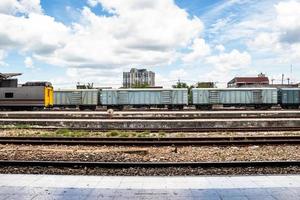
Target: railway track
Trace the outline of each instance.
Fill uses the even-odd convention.
[[[86,137],[82,138],[66,137],[0,137],[0,144],[19,144],[42,145],[103,145],[113,146],[115,145],[138,146],[154,145],[157,146],[168,146],[173,145],[180,146],[197,145],[201,146],[216,145],[242,145],[275,144],[300,144],[300,136],[249,136],[247,137],[195,137],[191,138],[187,137],[183,138],[106,138]]]
[[[208,116],[210,117],[205,116],[201,117],[197,116],[190,116],[178,117],[170,116],[162,117],[152,116],[150,117],[146,116],[142,116],[134,117],[136,116],[130,117],[119,117],[101,116],[97,117],[91,116],[84,116],[80,117],[76,116],[49,116],[45,117],[41,116],[30,117],[14,116],[14,119],[113,119],[120,120],[118,119],[129,120],[136,120],[140,119],[149,120],[166,120],[170,119],[174,120],[187,119],[234,119],[283,119],[291,119],[300,118],[300,115],[291,115],[289,116],[233,116],[235,117],[229,116]],[[9,119],[9,117],[2,117],[5,118]]]
[[[78,168],[82,167],[101,168],[158,168],[166,168],[170,167],[183,168],[187,167],[198,168],[237,168],[254,167],[252,168],[259,167],[268,167],[272,168],[281,167],[300,167],[300,161],[244,161],[222,162],[88,162],[66,161],[32,161],[10,160],[0,160],[0,166],[3,167],[59,167]]]
[[[166,112],[158,111],[151,111],[147,112],[143,111],[126,111],[122,112],[118,111],[110,114],[106,112],[69,111],[57,111],[22,112],[0,112],[0,118],[5,119],[45,119],[108,119],[121,120],[119,119],[128,120],[136,120],[140,119],[149,120],[164,120],[168,119],[172,120],[181,119],[239,119],[282,119],[286,118],[289,119],[296,118],[294,119],[300,118],[300,114],[299,110],[297,111],[231,111],[233,112],[225,111],[164,111]]]
[[[186,133],[191,132],[189,133],[204,132],[270,132],[293,131],[300,131],[300,127],[296,126],[298,127],[247,127],[239,128],[241,127],[233,128],[226,128],[228,127],[223,128],[217,127],[219,128],[212,127],[214,128],[123,128],[119,131],[128,132],[145,132],[145,131],[154,133],[161,132],[171,133],[178,132]],[[14,126],[15,125],[5,127],[5,126],[0,127],[0,130],[15,129],[27,129],[41,131],[55,131],[63,129],[66,129],[72,131],[91,131],[105,132],[118,130],[120,129],[112,128],[99,128],[83,127],[79,128],[69,127],[57,127],[39,126],[21,125],[19,127],[18,125]]]

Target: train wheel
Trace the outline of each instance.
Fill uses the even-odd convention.
[[[212,110],[212,105],[196,105],[196,109],[199,110]]]
[[[178,110],[183,110],[184,109],[184,105],[179,105],[177,106]]]
[[[167,108],[168,110],[172,110],[173,109],[173,105],[168,105]]]

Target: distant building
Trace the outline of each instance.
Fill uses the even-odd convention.
[[[299,88],[299,83],[295,83],[297,84],[272,84],[268,85],[268,87],[277,88]]]
[[[133,68],[129,71],[131,72],[123,72],[123,86],[124,88],[143,87],[155,87],[155,73],[151,71],[147,71],[146,69],[139,69]]]
[[[268,87],[269,83],[269,79],[264,74],[260,74],[256,77],[236,77],[227,83],[227,87],[231,88],[248,87]]]

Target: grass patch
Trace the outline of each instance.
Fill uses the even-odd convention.
[[[23,124],[10,124],[8,125],[0,125],[0,128],[3,129],[29,129],[33,127],[31,125]]]
[[[158,133],[159,138],[160,137],[166,137],[166,133],[161,131]]]
[[[159,132],[153,133],[149,131],[140,132],[128,131],[116,130],[112,130],[107,132],[95,131],[77,130],[73,130],[66,128],[61,128],[54,131],[50,130],[35,129],[31,129],[28,125],[21,125],[21,124],[17,126],[11,126],[13,125],[3,127],[3,128],[8,130],[3,130],[3,134],[9,135],[12,136],[30,136],[51,137],[56,137],[54,136],[61,137],[121,137],[125,138],[130,137],[134,137],[144,138],[151,137],[167,137],[168,135],[167,133],[163,132]]]
[[[59,129],[55,131],[55,135],[59,136],[68,137],[82,137],[89,136],[90,134],[90,132],[84,131],[75,130],[73,131],[74,130],[64,129]],[[48,134],[47,134],[48,136],[50,135]]]
[[[120,135],[120,132],[116,130],[112,130],[114,131],[111,131],[107,133],[106,134],[107,137],[116,137]]]

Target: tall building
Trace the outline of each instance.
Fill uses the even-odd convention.
[[[123,86],[124,88],[141,87],[146,87],[144,86],[150,87],[154,87],[155,85],[155,73],[151,71],[147,71],[146,69],[139,69],[133,68],[129,71],[131,72],[123,72]]]

